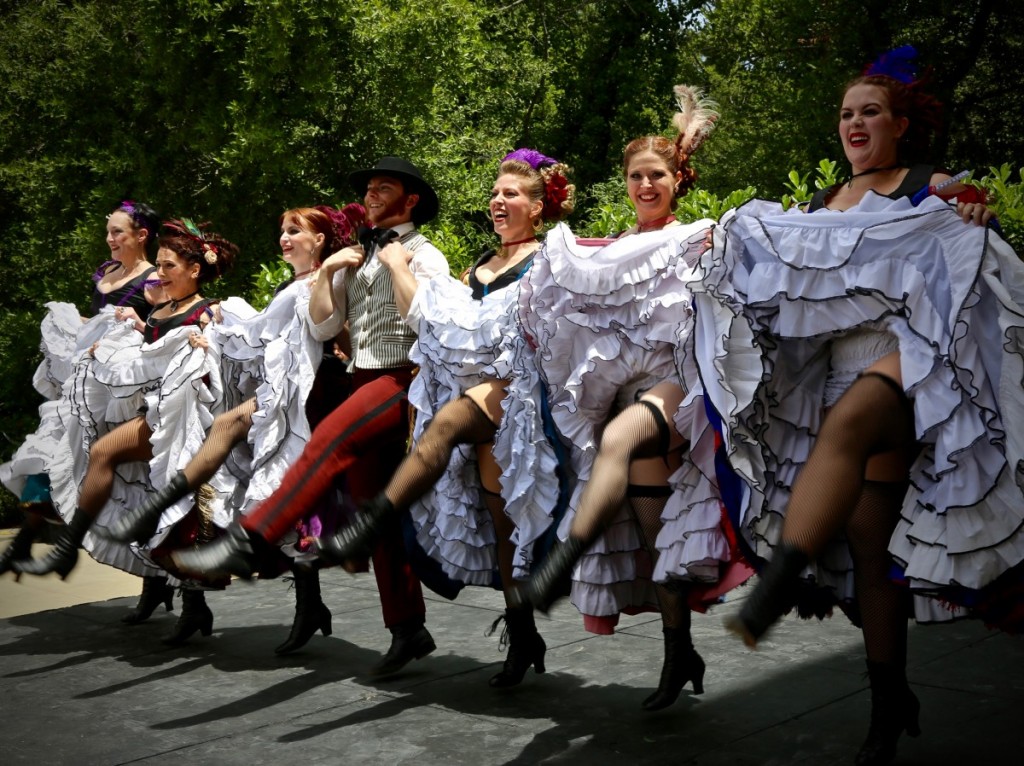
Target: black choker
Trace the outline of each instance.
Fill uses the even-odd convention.
[[[170,299],[170,306],[172,313],[177,311],[181,303],[190,298],[198,294],[199,290],[198,289],[191,293],[176,299]]]
[[[901,168],[903,165],[891,165],[893,166],[871,168],[859,173],[852,174],[847,184],[847,189],[852,189],[853,181],[857,178],[880,172],[888,171]]]
[[[318,264],[300,273],[293,274],[293,280],[297,280],[304,277],[308,275],[319,268],[319,264]]]

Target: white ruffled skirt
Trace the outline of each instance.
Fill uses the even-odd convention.
[[[697,322],[690,353],[700,372],[706,395],[722,418],[722,438],[735,484],[734,516],[739,534],[757,555],[768,559],[777,543],[794,478],[806,460],[821,422],[832,353],[839,346],[836,367],[847,368],[859,355],[865,365],[890,348],[899,348],[904,389],[913,403],[916,432],[922,447],[889,549],[915,593],[951,598],[985,588],[1024,560],[1024,495],[1020,479],[1024,456],[1024,434],[1019,427],[1024,403],[1024,268],[1014,251],[990,229],[964,224],[949,206],[932,196],[917,207],[869,194],[859,206],[846,212],[784,213],[777,204],[756,200],[725,216],[713,250],[705,255],[703,279],[692,283]],[[843,601],[853,596],[852,563],[845,543],[831,545],[807,573]],[[919,600],[919,617],[930,621],[951,615],[946,606]]]
[[[686,286],[705,241],[710,220],[616,240],[599,247],[579,243],[564,224],[554,229],[521,286],[519,317],[539,380],[544,382],[553,422],[570,451],[572,472],[578,481],[558,531],[565,538],[597,452],[601,429],[616,412],[634,402],[646,390],[663,381],[672,381],[684,391],[688,388],[679,374],[674,353],[680,337],[688,335],[691,325],[690,293]],[[713,472],[687,461],[671,479],[675,492],[666,509],[665,524],[657,544],[661,552],[654,577],[715,580],[718,561],[728,559],[726,542],[720,528]],[[572,601],[584,615],[613,618],[620,612],[656,607],[651,567],[628,509],[625,505],[577,566],[573,574]],[[709,432],[688,414],[675,424],[695,445],[707,446]],[[714,510],[703,517],[684,513],[684,507],[705,506]],[[683,488],[688,490],[687,497],[676,497]],[[512,401],[526,399],[524,391]]]
[[[503,381],[512,377],[511,339],[516,333],[514,322],[519,284],[513,284],[475,301],[468,287],[449,277],[440,277],[419,286],[412,313],[417,317],[418,338],[410,353],[410,360],[420,368],[410,388],[409,399],[416,412],[413,438],[418,441],[442,407],[486,380]],[[419,547],[439,563],[446,576],[459,583],[488,586],[497,582],[496,532],[482,494],[474,445],[458,445],[441,479],[409,508]],[[544,531],[531,529],[515,534],[517,576],[525,576],[534,539]],[[502,495],[521,504],[524,487],[514,473],[502,477]],[[554,456],[546,442],[527,445],[535,464],[553,466]]]

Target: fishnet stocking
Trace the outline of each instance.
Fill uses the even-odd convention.
[[[628,489],[630,507],[640,531],[642,543],[650,556],[652,567],[656,564],[658,553],[655,543],[662,526],[661,515],[672,492],[667,486],[651,487],[630,485]],[[664,627],[680,629],[690,632],[690,611],[679,587],[675,585],[655,584]]]
[[[194,490],[213,477],[219,467],[224,463],[233,447],[246,438],[252,425],[252,419],[257,407],[256,398],[251,398],[233,409],[216,417],[202,446],[196,454],[183,469],[189,488]]]
[[[152,448],[149,440],[152,433],[144,417],[140,416],[124,423],[106,434],[94,443],[90,450],[88,468],[79,493],[79,510],[93,518],[97,516],[110,497],[113,485],[115,468],[122,463],[137,461],[149,461],[152,457]]]
[[[846,529],[854,564],[855,587],[861,618],[866,654],[869,661],[904,667],[906,662],[907,640],[907,623],[910,606],[910,595],[908,590],[890,580],[891,559],[888,550],[889,540],[898,521],[903,498],[907,489],[907,484],[866,481]]]
[[[656,412],[656,408],[646,402],[639,402],[626,408],[608,423],[602,436],[600,446],[591,471],[591,476],[584,489],[570,529],[570,535],[584,541],[593,541],[625,500],[629,475],[629,465],[632,459],[654,457],[667,451],[665,423]]]
[[[420,438],[414,448],[394,473],[385,491],[386,498],[397,508],[404,509],[421,496],[439,479],[447,466],[456,447],[461,444],[477,444],[492,441],[497,428],[484,411],[469,397],[462,396],[443,407]]]
[[[498,493],[492,492],[484,488],[481,492],[484,502],[490,514],[495,529],[498,566],[507,608],[516,606],[514,595],[513,565],[515,550],[511,540],[514,529],[514,525],[505,512],[505,504],[503,498]]]
[[[828,414],[812,451],[795,484],[787,510],[782,536],[784,542],[801,550],[813,558],[843,529],[854,512],[861,491],[867,460],[873,455],[898,450],[910,453],[915,443],[910,403],[892,380],[877,374],[867,373],[856,380]]]

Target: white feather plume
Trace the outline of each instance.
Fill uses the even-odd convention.
[[[680,145],[687,155],[692,155],[711,133],[719,116],[717,103],[705,97],[701,89],[686,85],[680,84],[673,87],[679,110],[672,121],[682,138]]]

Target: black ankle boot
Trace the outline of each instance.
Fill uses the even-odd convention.
[[[35,530],[26,524],[21,527],[13,540],[0,555],[0,575],[12,570],[14,562],[28,559],[31,554],[31,548],[35,535]]]
[[[738,615],[727,618],[725,622],[726,628],[740,636],[746,645],[752,648],[756,646],[757,642],[778,619],[795,604],[799,576],[809,561],[807,554],[793,546],[783,544],[776,549],[770,562],[759,574],[759,580],[753,591],[746,599]]]
[[[872,700],[871,721],[867,737],[855,759],[856,766],[880,766],[890,763],[895,758],[897,741],[904,731],[913,738],[920,735],[919,719],[920,703],[907,684],[905,670],[902,666],[867,661]]]
[[[325,637],[332,634],[331,613],[322,601],[318,571],[304,571],[296,569],[294,575],[296,606],[294,621],[288,638],[274,650],[275,654],[282,655],[296,651],[306,644],[319,629]]]
[[[648,711],[655,711],[673,705],[686,683],[692,681],[694,694],[704,694],[703,681],[705,665],[703,660],[693,647],[688,630],[665,627],[663,631],[664,637],[664,661],[657,690],[643,701],[642,708]]]
[[[530,604],[537,610],[546,614],[554,603],[562,594],[562,587],[577,562],[589,546],[589,542],[570,535],[568,539],[553,546],[538,568],[531,575],[528,581],[516,591],[519,599]]]
[[[370,555],[374,544],[385,530],[388,520],[394,516],[395,508],[382,492],[364,505],[351,524],[342,528],[332,536],[318,539],[315,544],[320,558],[328,564],[339,564],[347,560]]]
[[[499,640],[499,647],[507,647],[507,653],[502,670],[490,678],[489,685],[495,688],[505,688],[518,685],[532,664],[538,674],[545,672],[544,658],[546,651],[546,645],[536,628],[532,608],[507,608],[504,615],[496,619],[487,635],[492,635],[500,622],[504,619],[505,627]]]
[[[370,674],[374,676],[384,676],[391,675],[397,672],[414,659],[420,659],[428,655],[436,649],[435,642],[420,618],[392,628],[392,641],[388,651],[381,660],[370,669]]]
[[[63,530],[55,546],[41,559],[26,559],[12,561],[12,568],[17,572],[41,575],[56,571],[64,580],[78,562],[78,549],[94,519],[77,508],[71,520]]]
[[[177,568],[187,573],[211,577],[234,575],[247,579],[252,577],[257,567],[257,549],[265,548],[270,545],[256,535],[245,530],[238,522],[234,522],[225,530],[225,534],[212,542],[190,549],[185,549],[173,552],[171,557]]]
[[[149,494],[145,502],[137,508],[128,511],[106,528],[98,528],[97,533],[114,540],[122,542],[145,542],[155,534],[162,512],[191,492],[184,473],[178,471],[168,485],[159,490]]]
[[[129,625],[133,625],[141,623],[148,619],[160,604],[164,604],[168,612],[172,611],[174,590],[173,586],[169,585],[165,576],[145,576],[143,580],[143,589],[136,607],[122,618],[122,622]]]
[[[163,643],[170,646],[178,646],[183,644],[198,631],[205,637],[212,635],[213,615],[206,603],[204,591],[196,589],[183,588],[181,593],[182,607],[178,620],[172,633],[163,639]]]

